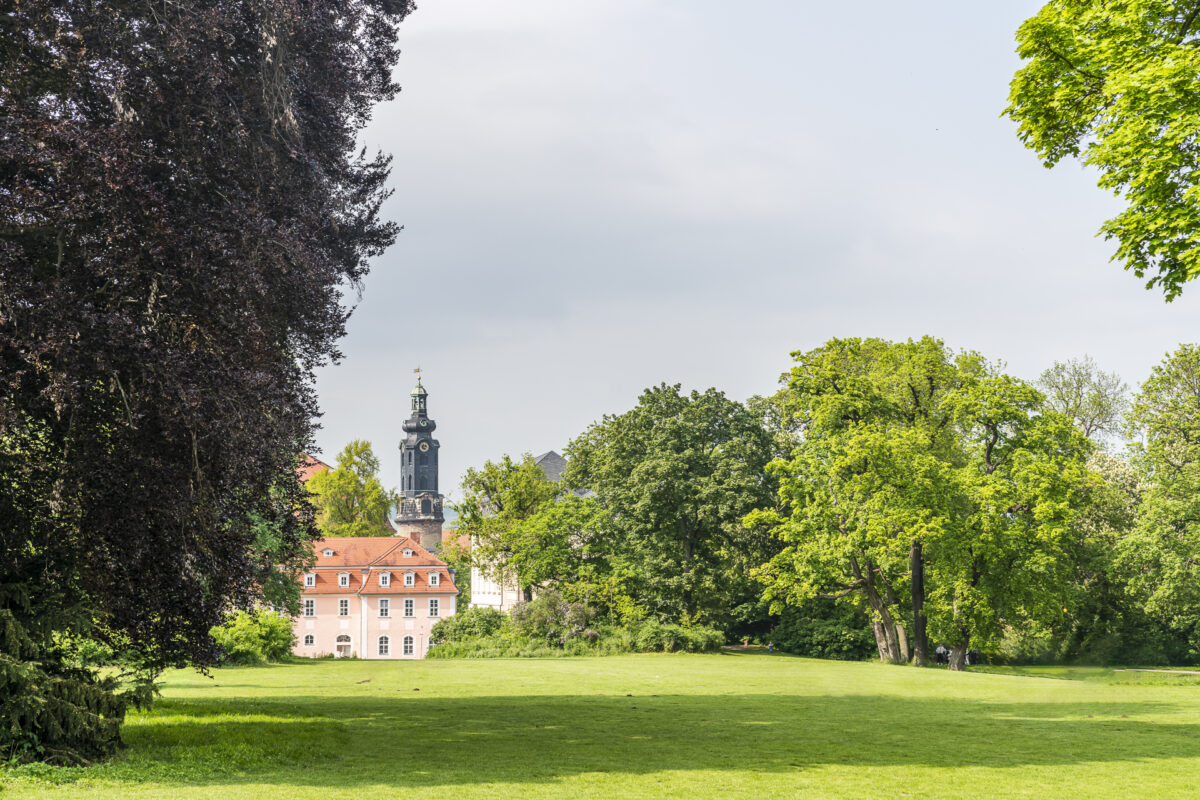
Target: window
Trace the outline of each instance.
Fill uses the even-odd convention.
[[[431,598],[429,601],[429,610],[428,615],[431,617],[435,617],[439,616],[439,598]]]
[[[344,598],[338,600],[338,616],[349,616],[349,600]]]
[[[315,617],[315,599],[305,599],[303,607],[304,608],[303,613],[305,617]]]
[[[323,556],[327,557],[331,557],[334,555],[334,551],[331,549],[325,549],[323,552]]]
[[[304,586],[310,588],[315,586],[315,574],[306,574]]]
[[[405,587],[411,587],[415,585],[415,577],[414,573],[405,573],[404,582]]]
[[[436,572],[431,572],[429,575],[429,586],[440,586],[440,574]]]
[[[311,634],[305,635],[303,640],[304,646],[310,647],[315,644],[315,637]]]
[[[405,636],[403,639],[403,655],[408,656],[412,656],[414,653],[414,641],[412,636]]]
[[[385,588],[390,586],[390,573],[383,572],[379,576],[379,585]]]
[[[421,499],[421,512],[424,514],[429,514],[432,510],[430,501],[427,499]]]
[[[378,612],[380,617],[388,617],[390,614],[390,600],[385,598],[379,600]]]
[[[378,642],[378,655],[383,656],[389,655],[390,641],[389,637],[385,635],[379,637]]]
[[[349,587],[349,579],[350,577],[348,573],[339,573],[339,587]]]
[[[404,617],[414,617],[414,607],[415,601],[410,598],[404,600]]]
[[[403,550],[403,555],[405,558],[409,558],[413,556],[413,551],[407,548]]]

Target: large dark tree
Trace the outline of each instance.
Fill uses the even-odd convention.
[[[0,757],[91,758],[115,747],[127,694],[72,665],[71,643],[85,636],[115,645],[144,672],[177,663],[210,664],[218,653],[208,632],[232,608],[253,602],[265,572],[301,553],[311,526],[295,476],[296,456],[309,446],[314,417],[313,368],[332,358],[347,317],[342,295],[365,275],[368,260],[392,242],[397,228],[379,217],[389,159],[357,153],[356,138],[375,103],[394,96],[395,25],[413,9],[408,0],[213,0],[179,3],[84,0],[0,0]],[[264,520],[275,526],[269,549],[261,548]]]

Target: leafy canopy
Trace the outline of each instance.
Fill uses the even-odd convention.
[[[384,488],[378,476],[380,465],[368,441],[354,439],[339,452],[337,467],[315,474],[306,485],[312,494],[317,513],[317,523],[323,535],[333,537],[368,536],[391,536],[394,532],[388,521],[390,511],[397,501],[396,492]]]
[[[1013,78],[1006,115],[1019,123],[1019,138],[1051,167],[1065,158],[1079,158],[1099,173],[1099,185],[1123,198],[1126,208],[1101,226],[1101,234],[1118,242],[1115,257],[1139,277],[1149,277],[1147,288],[1159,285],[1169,300],[1179,295],[1185,283],[1200,274],[1200,153],[1195,144],[1200,132],[1200,0],[1051,0],[1017,31],[1017,53],[1028,62]]]

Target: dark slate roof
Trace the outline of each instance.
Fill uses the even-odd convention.
[[[566,459],[556,452],[552,450],[537,456],[534,460],[536,465],[541,469],[548,480],[557,482],[562,480],[567,464]]]

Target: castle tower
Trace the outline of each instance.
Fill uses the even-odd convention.
[[[411,417],[403,422],[405,437],[400,443],[401,465],[400,503],[396,519],[397,535],[411,537],[427,550],[440,549],[443,520],[442,497],[438,490],[438,441],[431,436],[437,425],[427,414],[427,392],[419,380],[411,395]]]

